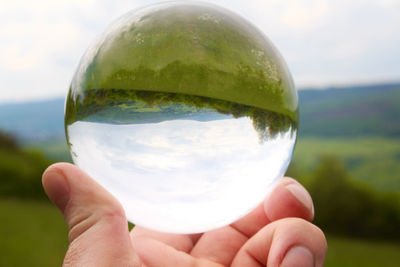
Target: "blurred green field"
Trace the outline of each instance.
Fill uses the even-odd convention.
[[[365,137],[355,138],[309,138],[311,137],[303,138],[300,136],[297,143],[294,154],[292,163],[296,173],[300,175],[299,179],[307,180],[307,176],[314,168],[321,156],[328,155],[334,156],[340,159],[344,162],[351,177],[361,182],[368,184],[374,188],[381,191],[392,191],[400,192],[400,139],[396,138]]]
[[[0,266],[4,267],[13,266],[39,266],[43,267],[52,266],[61,266],[62,260],[68,245],[67,240],[67,230],[62,217],[56,208],[47,202],[30,200],[8,199],[1,198],[0,201],[0,248],[1,253],[0,260]]]
[[[395,267],[399,266],[400,258],[400,243],[391,243],[386,241],[370,240],[356,239],[344,237],[330,236],[327,237],[328,243],[328,252],[325,263],[325,267],[353,267],[357,266],[370,267]]]
[[[351,137],[331,138],[303,137],[301,135],[298,139],[292,162],[292,167],[297,175],[295,178],[307,183],[308,176],[313,170],[319,159],[324,155],[331,155],[343,160],[351,177],[361,182],[368,184],[378,190],[383,191],[391,191],[400,192],[400,138],[364,137],[355,138]],[[41,151],[49,158],[54,160],[71,161],[66,142],[63,138],[62,140],[48,140],[40,143],[30,144],[25,144],[25,146],[35,148]]]
[[[60,266],[65,252],[67,248],[67,230],[63,220],[57,209],[47,202],[39,201],[11,199],[6,199],[2,198],[0,201],[0,234],[1,238],[0,247],[2,254],[0,258],[0,266],[29,266],[33,267]],[[373,267],[377,266],[384,267],[397,266],[400,261],[400,243],[392,243],[384,241],[379,241],[356,239],[331,236],[327,236],[329,247],[325,266],[338,267],[356,266]]]

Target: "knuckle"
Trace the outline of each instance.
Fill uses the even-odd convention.
[[[69,231],[68,238],[71,243],[94,225],[95,223],[94,217],[90,215],[88,216],[76,216],[69,225]]]
[[[78,266],[79,259],[80,259],[84,252],[82,248],[78,245],[76,243],[72,242],[69,247],[67,252],[62,266],[65,267],[67,267]]]
[[[75,212],[70,216],[68,221],[69,231],[68,237],[70,242],[73,242],[74,240],[88,231],[96,225],[100,223],[103,223],[110,226],[113,229],[118,229],[118,226],[125,226],[126,222],[125,215],[122,207],[116,206],[110,207],[102,207],[97,210],[93,211],[83,208]]]

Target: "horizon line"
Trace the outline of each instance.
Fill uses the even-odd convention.
[[[358,87],[362,87],[385,86],[389,86],[394,85],[392,86],[400,85],[400,80],[395,80],[391,81],[379,81],[363,82],[333,83],[329,84],[331,85],[323,84],[319,85],[315,84],[296,86],[297,91],[320,91],[327,90],[342,89]],[[21,100],[15,100],[11,99],[7,100],[0,100],[0,105],[7,105],[33,103],[38,103],[50,101],[54,100],[65,99],[66,98],[66,94],[63,95],[58,95],[41,97]]]

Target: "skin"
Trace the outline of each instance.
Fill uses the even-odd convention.
[[[323,266],[327,245],[323,232],[311,222],[314,216],[314,211],[311,197],[301,185],[291,178],[282,178],[280,182],[263,203],[258,206],[253,212],[231,225],[201,234],[189,235],[179,235],[155,232],[141,227],[136,227],[129,233],[126,217],[120,204],[114,197],[76,166],[65,163],[58,163],[51,166],[44,172],[42,181],[45,190],[50,199],[62,212],[68,226],[70,244],[62,266],[122,266],[143,267],[193,266],[200,267],[244,266],[248,267],[269,266],[273,267],[282,266]]]

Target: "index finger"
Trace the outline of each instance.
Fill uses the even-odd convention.
[[[289,217],[295,217],[304,219],[308,221],[312,221],[314,216],[314,209],[311,197],[305,188],[293,178],[284,177],[261,204],[249,214],[230,225],[248,237],[252,236],[262,228],[269,223],[276,220]]]
[[[282,178],[275,188],[265,200],[265,201],[249,214],[231,225],[215,230],[203,234],[191,251],[191,255],[196,257],[203,258],[225,265],[230,265],[235,255],[245,242],[254,235],[261,229],[273,221],[287,217],[296,217],[311,221],[314,215],[312,200],[306,189],[299,184],[296,180],[289,178]]]

